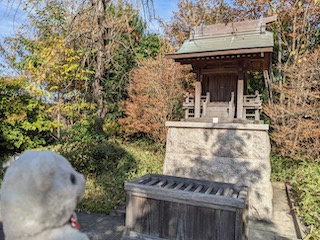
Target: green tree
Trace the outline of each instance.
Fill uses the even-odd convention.
[[[159,36],[160,35],[147,33],[142,39],[140,44],[136,47],[137,55],[138,58],[141,59],[145,59],[151,57],[155,57],[160,53],[161,43],[159,37]]]
[[[94,71],[81,66],[83,51],[75,48],[66,42],[68,16],[66,8],[61,2],[55,1],[44,1],[43,4],[33,6],[33,11],[29,13],[30,27],[33,27],[33,32],[34,36],[32,37],[25,31],[21,30],[14,36],[6,39],[6,49],[10,49],[12,52],[5,52],[13,66],[19,71],[20,75],[28,78],[33,89],[42,89],[39,93],[47,102],[52,119],[58,122],[61,127],[69,125],[82,118],[83,113],[92,107],[92,104],[86,101],[87,82]],[[60,126],[56,133],[58,140],[60,137]],[[31,0],[30,4],[34,3]]]
[[[45,145],[53,140],[52,135],[53,130],[59,125],[51,121],[45,104],[36,94],[34,95],[30,94],[30,85],[25,78],[18,78],[2,77],[0,80],[0,144],[1,154],[20,152],[27,149]]]
[[[106,67],[106,71],[104,76],[104,80],[102,84],[104,91],[104,97],[108,111],[107,118],[115,120],[123,115],[119,108],[119,102],[127,98],[127,92],[126,87],[129,81],[130,76],[130,72],[137,63],[137,49],[140,44],[143,43],[143,36],[145,25],[140,16],[137,10],[133,9],[131,5],[118,5],[113,5],[107,15],[107,19],[115,24],[112,28],[118,28],[118,36],[109,43],[113,45],[113,53]]]
[[[25,30],[26,26],[14,36],[6,39],[6,46],[1,48],[3,55],[8,57],[13,66],[20,70],[20,75],[25,75],[47,94],[47,98],[54,102],[51,108],[51,115],[65,126],[72,124],[81,118],[82,113],[94,114],[97,130],[101,130],[105,118],[116,118],[122,114],[118,108],[118,102],[127,96],[125,88],[129,78],[129,71],[136,65],[137,49],[143,38],[145,25],[139,15],[139,11],[133,8],[130,2],[117,1],[113,2],[101,0],[91,1],[85,1],[80,4],[69,0],[53,1],[43,0],[39,5],[37,1],[30,1],[26,2],[26,8],[31,10],[28,15],[34,36],[32,38]],[[58,130],[57,136],[61,135]],[[8,53],[8,49],[13,50]]]

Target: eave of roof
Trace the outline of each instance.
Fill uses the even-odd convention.
[[[256,48],[238,49],[234,49],[221,51],[199,52],[190,53],[168,54],[167,53],[166,58],[170,59],[174,59],[178,60],[195,58],[204,57],[221,56],[234,55],[245,54],[262,53],[273,52],[273,47],[265,47],[263,48]]]

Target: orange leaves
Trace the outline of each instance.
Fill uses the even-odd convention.
[[[175,12],[174,12],[170,22],[166,26],[166,35],[177,45],[182,45],[183,41],[189,38],[189,34],[192,27],[199,26],[202,24],[211,24],[219,22],[227,22],[231,20],[230,17],[231,10],[230,6],[223,1],[199,0],[195,1],[191,0],[179,0],[179,9]]]
[[[290,66],[285,68],[284,71],[287,77],[287,81],[283,83],[282,88],[274,88],[282,98],[272,107],[266,105],[265,110],[266,114],[270,117],[273,130],[271,137],[277,145],[279,150],[285,155],[293,158],[302,157],[310,161],[314,161],[320,157],[319,148],[320,150],[320,70],[319,66],[320,62],[320,47],[313,53],[305,57],[303,61],[298,60]]]
[[[150,59],[142,61],[142,65],[136,69],[132,71],[132,77],[128,87],[129,99],[121,104],[127,116],[126,118],[120,120],[126,127],[129,133],[137,133],[142,132],[155,141],[162,143],[165,143],[166,135],[165,121],[180,119],[180,112],[179,112],[185,90],[184,87],[189,84],[191,77],[187,73],[187,68],[179,65],[171,60],[161,58],[159,59]]]

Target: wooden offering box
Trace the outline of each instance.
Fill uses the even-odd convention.
[[[125,190],[127,191],[126,228],[122,239],[154,239],[207,240],[211,239],[218,240],[234,240],[247,239],[247,204],[248,194],[247,187],[243,187],[230,184],[185,178],[162,175],[148,174],[125,184]]]

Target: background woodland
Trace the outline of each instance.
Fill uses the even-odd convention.
[[[264,99],[263,119],[271,126],[273,179],[292,183],[297,204],[297,210],[309,229],[309,238],[320,239],[320,47],[320,0],[236,0],[232,1],[180,0],[178,9],[169,22],[160,21],[164,33],[153,33],[148,30],[146,22],[155,17],[152,0],[36,0],[20,0],[20,4],[27,15],[27,21],[11,36],[2,39],[0,47],[0,155],[2,160],[30,148],[52,148],[68,157],[76,168],[87,176],[87,196],[81,209],[107,212],[114,206],[124,202],[123,182],[150,171],[161,172],[166,135],[165,120],[178,120],[183,117],[182,104],[186,93],[193,91],[195,79],[188,66],[182,66],[165,58],[165,54],[174,52],[189,36],[190,28],[202,24],[225,23],[265,17],[277,14],[277,21],[267,27],[274,33],[273,73],[275,82],[265,87],[262,73],[252,73],[248,86],[261,91]],[[114,193],[110,194],[110,189],[119,189]]]

